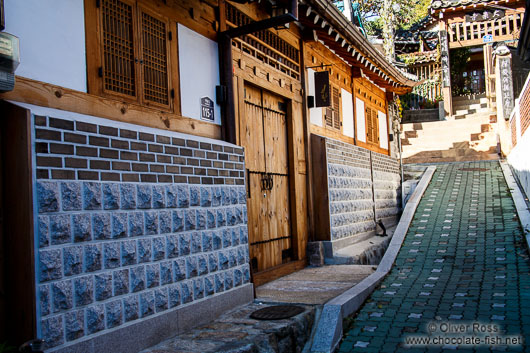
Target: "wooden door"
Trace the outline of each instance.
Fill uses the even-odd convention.
[[[268,92],[252,86],[246,85],[244,90],[245,94],[244,101],[245,110],[241,113],[240,122],[241,144],[245,147],[247,175],[247,199],[248,223],[251,263],[254,271],[259,272],[292,260],[289,188],[287,118],[285,101],[280,97]]]

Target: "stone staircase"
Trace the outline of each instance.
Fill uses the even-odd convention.
[[[447,120],[430,122],[402,124],[402,140],[403,160],[405,164],[485,160],[493,160],[498,159],[497,150],[497,138],[492,124],[496,122],[496,113],[487,108],[487,99],[481,95],[455,97],[453,101],[455,114]]]

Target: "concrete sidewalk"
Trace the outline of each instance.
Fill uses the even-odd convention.
[[[351,321],[351,325],[340,347],[340,352],[428,352],[449,350],[468,351],[527,351],[525,344],[517,344],[519,338],[530,343],[530,262],[523,234],[509,190],[498,162],[471,162],[467,163],[438,164],[436,172],[417,210],[392,270]],[[406,345],[405,341],[413,337],[443,337],[443,342]],[[444,340],[452,337],[473,337],[481,340],[481,344],[464,345]],[[444,331],[445,325],[471,324],[471,328],[457,334],[448,334]],[[497,328],[500,332],[486,334],[473,331],[473,322]],[[488,344],[486,336],[501,339],[503,344],[495,346]],[[505,344],[507,336],[513,338],[510,344]]]

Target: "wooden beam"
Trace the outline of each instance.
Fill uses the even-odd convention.
[[[79,113],[133,124],[217,139],[221,139],[221,129],[219,125],[185,117],[175,114],[120,101],[101,97],[43,82],[33,80],[17,76],[14,90],[10,92],[0,93],[0,99],[10,100]]]

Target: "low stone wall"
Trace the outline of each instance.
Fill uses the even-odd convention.
[[[436,121],[440,120],[440,109],[420,109],[418,110],[407,110],[403,112],[403,116],[402,123],[408,123],[423,122]]]
[[[63,347],[105,334],[123,325],[130,325],[193,303],[199,303],[220,293],[232,291],[250,281],[243,149],[222,142],[89,117],[63,117],[34,115],[36,198],[35,218],[38,247],[36,257],[39,331],[47,347]],[[188,316],[189,326],[209,318]]]
[[[374,234],[376,227],[375,220],[382,220],[385,225],[389,226],[395,224],[400,211],[401,199],[399,162],[394,158],[367,150],[363,148],[328,138],[314,136],[312,148],[323,150],[313,156],[323,155],[323,157],[313,159],[313,163],[326,163],[326,167],[314,165],[314,174],[322,170],[327,170],[327,175],[317,177],[315,193],[327,192],[328,196],[325,201],[315,205],[316,212],[319,216],[316,222],[325,223],[315,226],[322,232],[326,232],[329,236],[324,237],[317,235],[317,239],[327,241],[325,252],[326,257],[330,257],[334,251],[360,240],[365,236]]]

